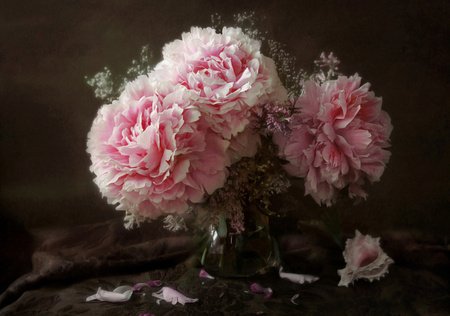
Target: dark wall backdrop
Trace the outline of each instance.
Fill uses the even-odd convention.
[[[361,227],[418,229],[445,234],[450,223],[449,182],[449,97],[449,26],[450,7],[448,1],[411,0],[401,1],[384,0],[374,1],[219,1],[127,1],[119,0],[97,1],[0,1],[0,103],[1,195],[2,217],[17,220],[28,228],[75,225],[95,222],[122,215],[102,199],[89,171],[90,161],[86,151],[86,137],[101,102],[95,98],[93,89],[85,83],[85,76],[91,77],[106,66],[121,72],[128,67],[131,60],[139,55],[142,46],[148,44],[158,61],[164,44],[178,38],[192,26],[209,26],[211,14],[220,13],[229,22],[234,13],[255,11],[257,15],[266,17],[266,27],[270,36],[286,44],[286,49],[297,58],[301,67],[309,68],[322,51],[333,52],[342,60],[341,70],[349,75],[359,72],[365,82],[370,82],[377,96],[383,96],[383,108],[390,114],[394,128],[392,136],[392,158],[380,182],[370,187],[368,201],[346,210],[342,219],[350,229]]]

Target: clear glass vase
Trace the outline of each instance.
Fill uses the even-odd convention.
[[[244,231],[238,234],[231,226],[228,220],[224,217],[219,221],[219,225],[210,227],[206,245],[203,251],[202,260],[202,264],[204,268],[209,274],[217,276],[234,278],[239,277],[247,277],[256,274],[263,274],[273,267],[278,267],[280,261],[278,247],[275,239],[271,236],[268,216],[258,211],[254,205],[244,211]]]

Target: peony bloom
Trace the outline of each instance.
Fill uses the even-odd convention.
[[[227,140],[237,137],[240,139],[234,142],[237,147],[244,143],[252,149],[247,152],[236,156],[237,150],[232,150],[229,155],[235,161],[243,156],[256,153],[259,138],[248,135],[241,135],[249,132],[243,130],[249,123],[252,107],[259,103],[264,103],[270,100],[287,100],[287,91],[282,85],[277,73],[275,64],[273,60],[261,54],[260,49],[260,42],[252,39],[243,33],[241,29],[224,27],[221,34],[217,34],[215,30],[211,28],[192,27],[190,32],[182,33],[182,39],[170,43],[165,46],[163,52],[164,61],[157,65],[153,75],[182,85],[195,92],[198,96],[198,107],[204,117],[211,125],[212,130],[220,134]]]
[[[184,87],[151,80],[146,76],[142,76],[129,84],[118,100],[101,107],[88,136],[88,152],[91,156],[92,165],[90,170],[96,174],[95,182],[99,187],[101,192],[111,204],[119,204],[117,209],[127,211],[128,215],[126,219],[132,223],[136,220],[154,219],[163,214],[181,214],[187,211],[192,203],[202,202],[204,195],[213,193],[216,189],[222,187],[227,176],[226,166],[230,164],[225,154],[230,143],[208,129],[208,124],[201,118],[201,114],[195,104],[197,96]]]
[[[379,238],[373,238],[369,235],[363,236],[357,229],[354,238],[346,240],[346,247],[343,253],[345,261],[347,264],[346,268],[337,271],[341,278],[338,286],[344,286],[348,287],[348,284],[353,282],[358,279],[363,278],[368,280],[371,282],[375,279],[379,280],[379,278],[384,276],[388,271],[389,265],[395,262],[381,249],[379,242]]]
[[[310,194],[319,204],[324,203],[329,206],[336,201],[340,190],[348,186],[350,198],[357,196],[366,198],[367,194],[361,187],[365,182],[365,177],[372,183],[380,180],[390,156],[390,152],[384,149],[389,147],[389,139],[392,129],[390,118],[386,112],[381,110],[382,100],[369,91],[370,83],[361,86],[361,78],[356,74],[350,77],[341,76],[336,80],[325,81],[322,85],[312,80],[306,82],[304,94],[298,99],[296,106],[300,111],[294,115],[293,120],[290,125],[291,133],[286,136],[278,132],[274,137],[274,142],[279,146],[280,156],[289,162],[285,167],[286,171],[294,176],[304,178],[305,182],[306,194]]]

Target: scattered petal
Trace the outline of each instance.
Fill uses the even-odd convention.
[[[255,314],[260,315],[264,314],[264,312],[263,311],[259,311]]]
[[[199,277],[211,279],[214,279],[214,277],[210,275],[204,270],[202,269],[200,272]]]
[[[162,285],[162,281],[158,280],[154,280],[156,281],[150,281],[146,284],[151,287],[160,286]]]
[[[102,290],[99,286],[97,293],[94,295],[87,297],[86,300],[87,301],[97,300],[111,302],[121,302],[128,301],[130,298],[133,292],[133,288],[130,286],[121,286],[112,291],[108,291]]]
[[[134,291],[140,291],[143,287],[148,286],[150,286],[146,283],[138,283],[134,285],[133,290]]]
[[[138,316],[154,316],[154,314],[141,314]]]
[[[291,302],[296,305],[300,305],[293,300],[297,299],[299,296],[299,294],[294,295],[291,299]]]
[[[306,282],[311,283],[316,281],[319,280],[319,277],[313,276],[312,275],[300,274],[288,273],[282,272],[283,268],[284,267],[280,267],[280,269],[279,274],[281,278],[287,279],[294,283],[297,283],[302,284]]]
[[[185,305],[185,303],[193,303],[199,300],[196,297],[195,299],[189,298],[180,293],[172,288],[168,287],[163,287],[162,289],[157,292],[153,293],[152,292],[152,296],[156,297],[161,300],[166,300],[164,301],[170,302],[174,305],[178,303]],[[159,305],[159,300],[157,302]]]
[[[270,287],[266,288],[262,287],[260,284],[256,283],[253,283],[251,287],[252,291],[258,293],[265,293],[265,297],[263,298],[267,299],[271,297],[273,293],[273,291]]]

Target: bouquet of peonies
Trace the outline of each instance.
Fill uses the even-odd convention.
[[[284,52],[278,42],[269,41],[270,58],[261,53],[261,41],[254,39],[262,34],[235,27],[224,27],[219,31],[213,28],[192,27],[190,31],[182,34],[181,38],[166,45],[163,50],[163,60],[154,67],[150,65],[146,46],[140,62],[134,62],[125,79],[118,86],[108,69],[87,82],[97,87],[96,94],[109,102],[100,108],[88,137],[87,149],[92,161],[91,171],[96,175],[95,182],[109,203],[118,205],[116,209],[125,211],[126,227],[165,216],[166,227],[176,230],[184,227],[183,216],[201,209],[209,214],[210,222],[216,222],[222,212],[237,232],[243,230],[243,209],[247,203],[256,203],[261,210],[270,214],[270,196],[284,192],[289,186],[289,176],[304,178],[305,184],[305,195],[309,194],[320,204],[332,205],[345,188],[350,197],[367,198],[367,193],[361,188],[366,180],[370,182],[379,181],[391,154],[386,150],[392,128],[388,114],[381,110],[382,100],[369,90],[369,83],[361,84],[361,77],[357,74],[347,77],[337,73],[338,60],[331,54],[316,61],[319,70],[309,75],[301,70],[295,73],[292,66],[294,59]]]

